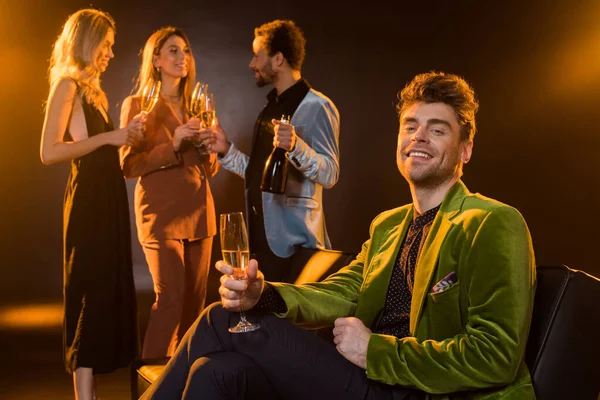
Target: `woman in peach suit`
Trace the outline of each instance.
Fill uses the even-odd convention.
[[[218,170],[217,156],[200,153],[191,142],[201,127],[198,118],[188,119],[188,104],[195,80],[195,64],[188,38],[184,32],[177,28],[165,27],[153,33],[147,41],[143,52],[136,94],[123,100],[120,125],[124,126],[141,111],[140,98],[143,88],[153,80],[160,80],[162,84],[160,96],[152,111],[147,116],[143,142],[137,146],[124,146],[121,150],[121,166],[127,178],[139,177],[135,191],[135,209],[137,230],[153,280],[156,299],[151,311],[142,351],[142,358],[170,356],[188,328],[195,320],[204,307],[212,243],[216,230],[214,203],[208,181]]]

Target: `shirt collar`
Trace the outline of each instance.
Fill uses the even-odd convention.
[[[277,92],[275,88],[270,91],[267,95],[268,102],[273,102],[275,101],[279,103],[290,99],[300,95],[310,90],[311,86],[305,78],[302,78],[293,85],[277,96]]]
[[[416,210],[414,212],[413,219],[413,223],[419,226],[424,226],[433,221],[435,218],[441,206],[441,204],[421,214],[418,214]]]

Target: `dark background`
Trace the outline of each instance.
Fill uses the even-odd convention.
[[[150,32],[169,23],[188,32],[196,59],[198,79],[209,84],[216,97],[218,117],[231,138],[244,152],[249,150],[253,121],[265,102],[266,89],[257,89],[249,68],[254,27],[276,18],[293,18],[303,29],[307,39],[307,54],[303,74],[315,88],[333,99],[341,114],[341,175],[339,183],[324,194],[327,223],[334,248],[356,252],[368,235],[369,222],[381,211],[410,202],[409,189],[394,165],[398,123],[394,108],[399,90],[417,73],[436,70],[461,74],[473,85],[481,102],[473,160],[466,166],[464,180],[470,189],[518,207],[530,226],[538,264],[564,264],[600,276],[595,225],[600,223],[598,182],[600,79],[600,4],[596,1],[572,0],[548,1],[412,1],[366,2],[288,1],[266,2],[238,1],[16,1],[0,1],[0,86],[1,90],[0,185],[1,300],[7,298],[31,299],[44,295],[61,296],[62,199],[69,168],[68,163],[46,167],[39,160],[39,144],[43,118],[43,104],[48,94],[47,69],[52,45],[69,13],[90,5],[106,10],[117,20],[115,55],[103,79],[113,119],[118,123],[119,103],[130,93],[140,59],[138,54]],[[243,210],[243,181],[223,169],[211,181],[218,213]],[[138,271],[144,271],[144,258],[134,234],[134,256]],[[132,196],[135,180],[128,180],[129,191]]]
[[[254,27],[276,18],[294,18],[307,36],[307,56],[303,72],[313,86],[334,100],[341,114],[341,176],[337,186],[325,192],[325,207],[330,235],[335,248],[356,253],[367,236],[370,222],[379,212],[410,202],[409,189],[395,167],[395,152],[398,123],[395,108],[397,92],[418,73],[436,70],[461,74],[473,85],[481,102],[473,160],[466,166],[464,180],[471,189],[519,208],[530,226],[538,264],[565,264],[600,277],[596,227],[600,224],[598,172],[600,119],[600,3],[596,0],[414,1],[263,1],[93,1],[0,0],[0,356],[0,399],[72,399],[71,377],[65,373],[61,362],[62,200],[70,164],[43,166],[39,158],[39,143],[43,120],[43,104],[48,94],[47,69],[52,45],[69,13],[91,5],[110,12],[117,22],[115,57],[103,78],[112,117],[118,123],[119,104],[131,91],[140,59],[138,53],[153,30],[170,23],[188,32],[197,62],[198,79],[209,84],[216,97],[218,115],[229,136],[242,150],[249,151],[251,131],[268,89],[257,89],[249,68]],[[243,181],[224,170],[211,180],[218,213],[244,210]],[[140,331],[144,330],[152,300],[151,281],[135,234],[133,240]],[[106,400],[128,399],[129,373],[124,369],[101,378],[100,397]],[[218,272],[213,269],[209,281],[209,301],[215,300]],[[128,180],[129,194],[133,195],[134,180]],[[212,256],[220,256],[217,242]]]

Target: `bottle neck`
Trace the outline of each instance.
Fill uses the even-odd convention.
[[[272,151],[272,155],[274,156],[286,158],[286,153],[288,152],[284,149],[279,147],[277,147]]]

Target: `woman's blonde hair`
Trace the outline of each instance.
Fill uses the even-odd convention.
[[[106,96],[100,85],[100,71],[94,59],[95,52],[103,43],[109,30],[116,33],[115,22],[109,14],[95,9],[82,9],[69,16],[60,35],[54,44],[49,69],[49,82],[51,86],[63,77],[70,77],[79,82],[80,92],[84,99],[98,108],[106,107],[107,103]]]
[[[181,79],[179,86],[179,94],[182,99],[184,110],[189,113],[189,100],[191,96],[195,79],[196,71],[194,58],[188,37],[181,29],[170,26],[159,28],[148,39],[142,52],[142,61],[134,90],[136,95],[140,96],[147,85],[153,80],[161,80],[161,72],[154,67],[154,57],[159,55],[161,49],[167,40],[172,36],[177,36],[183,39],[190,52],[190,61],[187,76]]]

